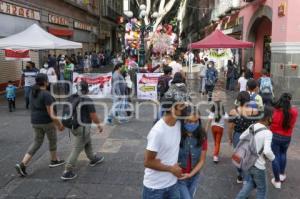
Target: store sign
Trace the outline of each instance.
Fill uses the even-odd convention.
[[[40,12],[39,12],[35,10],[22,7],[14,5],[15,4],[5,3],[7,2],[0,1],[0,12],[3,13],[20,17],[32,19],[36,20],[40,20]]]
[[[278,16],[280,17],[284,17],[286,14],[286,2],[283,2],[279,5],[278,10]]]
[[[65,26],[69,26],[69,22],[68,18],[63,17],[55,15],[53,15],[49,14],[48,17],[49,23],[61,25]]]
[[[87,31],[92,31],[93,30],[93,26],[88,24],[83,23],[78,21],[74,21],[74,28]]]

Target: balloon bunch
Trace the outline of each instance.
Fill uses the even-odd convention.
[[[174,34],[172,25],[168,24],[163,25],[165,26],[159,25],[156,31],[152,36],[151,40],[151,44],[153,45],[152,51],[155,53],[166,54],[164,53],[170,54],[174,54],[175,50],[176,50],[175,43],[177,37],[175,33]]]
[[[126,51],[128,51],[130,55],[136,55],[137,53],[138,47],[139,49],[139,44],[140,32],[138,28],[135,27],[140,26],[140,22],[135,18],[134,17],[131,21],[126,24],[125,29],[126,33],[125,34],[125,47]]]

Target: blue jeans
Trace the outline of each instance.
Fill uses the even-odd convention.
[[[178,184],[176,184],[172,186],[167,188],[161,189],[154,189],[148,188],[144,186],[142,195],[142,199],[180,199],[180,193]]]
[[[232,141],[233,143],[233,147],[235,148],[238,144],[240,140],[241,133],[237,132],[234,132]],[[241,169],[237,169],[238,173],[239,176],[243,176],[242,171]]]
[[[253,166],[253,167],[249,169],[249,177],[248,177],[246,182],[243,186],[243,187],[237,196],[236,199],[245,199],[249,196],[251,191],[256,188],[257,190],[256,195],[256,199],[266,199],[267,197],[267,177],[266,172],[265,170],[261,170]]]
[[[25,98],[26,108],[30,107],[29,106],[30,100],[29,101],[30,97],[30,96],[32,88],[31,86],[25,86],[24,88],[25,94]]]
[[[199,173],[195,175],[192,178],[184,180],[179,180],[178,182],[180,193],[180,198],[183,199],[193,199],[196,193],[200,180],[200,175]]]
[[[125,122],[129,119],[127,115],[126,111],[128,108],[128,102],[124,95],[119,97],[117,96],[113,96],[113,104],[109,114],[107,118],[107,122],[110,123],[112,122],[113,118],[115,118],[119,120],[121,122]]]
[[[274,161],[272,162],[272,166],[275,179],[278,183],[280,180],[280,174],[285,174],[285,171],[287,159],[287,152],[291,139],[290,137],[282,136],[275,133],[274,132],[273,137],[271,147],[275,157]]]

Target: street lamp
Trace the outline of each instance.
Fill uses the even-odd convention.
[[[139,17],[141,20],[141,25],[137,25],[136,23],[134,28],[139,30],[140,32],[140,43],[138,59],[138,63],[140,67],[144,67],[145,63],[145,33],[149,32],[151,31],[154,24],[154,22],[153,22],[148,25],[145,24],[144,18],[146,17],[147,13],[146,9],[147,9],[146,5],[142,4],[139,8],[140,10]],[[133,16],[133,12],[131,11],[127,11],[124,13],[128,18],[132,18]],[[151,16],[152,19],[155,19],[160,16],[158,12],[153,12]]]

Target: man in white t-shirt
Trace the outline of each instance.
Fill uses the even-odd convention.
[[[172,76],[176,75],[174,74],[179,72],[182,73],[184,76],[183,72],[183,69],[182,64],[179,63],[180,59],[179,61],[179,58],[176,58],[176,60],[171,61],[169,64],[170,67],[172,67]]]
[[[199,73],[200,79],[200,83],[199,92],[203,94],[204,96],[205,92],[205,86],[206,76],[207,66],[204,61],[205,60],[201,60],[200,63],[200,69]]]
[[[182,111],[185,106],[183,103],[178,103],[173,99],[168,99],[162,106],[166,111],[164,117],[157,122],[153,127],[148,135],[147,140],[147,145],[145,155],[144,166],[146,167],[144,177],[143,183],[144,185],[142,198],[145,199],[155,198],[156,199],[163,199],[167,198],[178,199],[180,198],[179,188],[177,184],[177,179],[182,177],[182,171],[178,164],[178,158],[181,135],[181,124],[179,120],[178,122],[178,117],[182,115]]]
[[[42,66],[44,67],[40,69],[40,73],[46,74],[48,78],[49,83],[56,83],[57,81],[57,76],[53,67],[49,67],[48,64],[49,63],[46,63]]]
[[[247,65],[247,69],[253,73],[253,68],[254,64],[253,59],[254,58],[250,57],[248,62]]]
[[[245,77],[245,72],[242,72],[242,74],[240,78],[238,79],[238,83],[240,91],[240,92],[245,91],[247,91],[247,83],[248,81]]]

